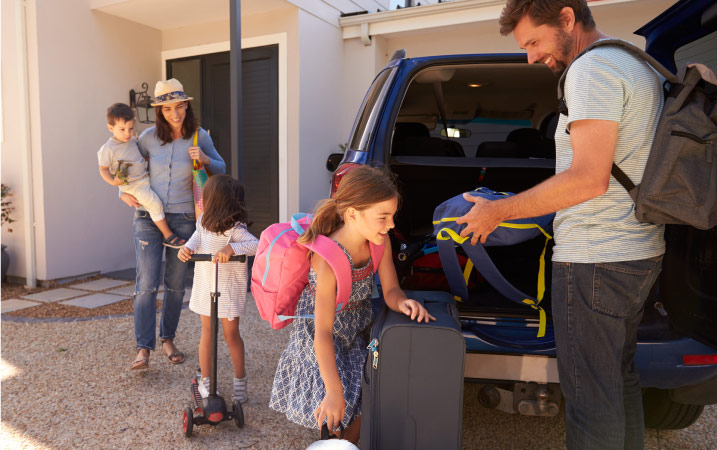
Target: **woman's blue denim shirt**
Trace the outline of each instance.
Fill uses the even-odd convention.
[[[192,163],[188,150],[193,142],[193,136],[188,139],[178,139],[165,145],[156,137],[155,132],[156,127],[151,127],[142,132],[138,141],[139,149],[142,155],[149,158],[150,187],[162,201],[165,213],[194,213]],[[211,161],[209,165],[205,167],[213,174],[224,174],[226,170],[226,164],[216,150],[209,134],[199,127],[198,136],[198,145]]]

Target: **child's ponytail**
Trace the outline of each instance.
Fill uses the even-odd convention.
[[[362,211],[377,203],[399,197],[398,192],[391,173],[383,169],[366,166],[360,166],[348,172],[341,181],[334,197],[321,202],[316,211],[311,226],[299,237],[298,242],[303,243],[311,242],[320,234],[327,236],[339,229],[343,223],[344,213],[350,208]]]
[[[298,242],[303,243],[312,242],[319,234],[327,236],[337,230],[341,225],[343,221],[338,211],[337,201],[333,198],[329,198],[322,201],[314,214],[311,226],[299,237]]]

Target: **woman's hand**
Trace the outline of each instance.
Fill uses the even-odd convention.
[[[319,428],[323,427],[322,426],[325,419],[331,435],[332,434],[338,434],[333,430],[339,427],[344,417],[345,411],[345,400],[341,391],[328,391],[316,410],[314,414]]]
[[[433,316],[429,314],[423,305],[416,301],[411,299],[403,299],[398,302],[398,307],[400,311],[411,318],[411,320],[417,320],[418,323],[424,321],[427,323],[431,320],[437,320]]]
[[[231,245],[227,243],[227,245],[217,252],[214,257],[212,262],[217,262],[224,263],[228,262],[230,257],[234,255],[234,251]]]
[[[194,160],[198,160],[205,166],[210,164],[211,162],[210,158],[202,151],[200,147],[196,146],[191,146],[188,150],[190,158]]]
[[[180,260],[185,263],[189,261],[191,257],[194,253],[195,252],[185,246],[182,246],[179,250],[177,255]]]
[[[138,208],[143,205],[141,205],[134,196],[128,193],[122,193],[119,198],[129,206],[134,208]]]
[[[112,183],[113,186],[119,186],[125,184],[126,184],[124,180],[119,177],[119,175],[115,175],[115,176]]]

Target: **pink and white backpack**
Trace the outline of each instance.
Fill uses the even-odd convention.
[[[337,281],[336,312],[341,311],[346,305],[350,297],[352,284],[351,269],[348,258],[336,242],[326,236],[320,235],[311,243],[301,244],[296,241],[311,224],[314,215],[301,213],[293,216],[290,222],[278,223],[271,225],[261,233],[252,270],[251,291],[262,319],[268,321],[273,329],[282,329],[296,318],[313,317],[294,315],[300,294],[308,283],[308,275],[310,268],[310,261],[307,257],[308,251],[313,251],[322,257],[333,269]],[[371,256],[374,274],[376,272],[384,251],[384,245],[378,246],[370,242]]]

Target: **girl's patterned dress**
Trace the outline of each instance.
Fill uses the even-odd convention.
[[[345,402],[345,415],[342,422],[345,429],[361,414],[361,388],[363,367],[367,356],[367,345],[366,332],[372,320],[371,296],[373,281],[372,265],[370,260],[364,267],[354,268],[352,258],[345,249],[341,247],[349,259],[352,270],[352,287],[350,299],[346,307],[335,315],[333,330],[334,348],[338,373],[343,387]],[[305,427],[319,429],[313,414],[325,395],[325,387],[319,369],[314,346],[314,337],[315,325],[313,319],[295,319],[288,346],[281,356],[274,380],[270,403],[271,408],[286,414],[288,419]],[[314,315],[315,302],[316,274],[312,268],[309,273],[309,284],[305,287],[297,304],[296,315]]]

